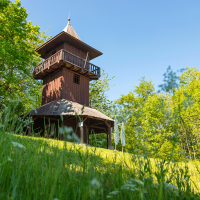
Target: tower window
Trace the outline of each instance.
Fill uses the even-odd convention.
[[[74,74],[74,78],[73,82],[77,84],[80,84],[80,75]]]

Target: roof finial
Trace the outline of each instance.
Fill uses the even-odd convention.
[[[70,13],[69,13],[67,26],[63,29],[63,31],[78,39],[80,40],[79,36],[77,34],[73,28],[70,23]]]
[[[70,24],[70,11],[69,13],[68,20]]]

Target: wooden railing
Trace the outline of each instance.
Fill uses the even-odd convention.
[[[89,72],[95,75],[100,76],[100,68],[92,64],[77,56],[63,49],[61,49],[61,50],[57,52],[50,57],[48,58],[33,69],[33,75],[35,75],[43,71],[48,68],[49,68],[53,65],[57,63],[61,60],[62,60],[71,64]]]

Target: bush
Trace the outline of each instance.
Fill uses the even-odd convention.
[[[163,159],[166,160],[182,161],[184,157],[184,153],[183,153],[181,148],[178,143],[173,143],[173,141],[165,140],[160,149],[158,153],[158,157]]]
[[[89,144],[92,146],[103,148],[107,148],[107,135],[105,133],[95,134],[93,131],[89,137]]]

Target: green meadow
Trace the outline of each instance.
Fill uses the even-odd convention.
[[[0,199],[24,200],[31,199],[56,200],[69,199],[73,200],[86,199],[200,199],[199,193],[200,189],[200,180],[199,161],[179,162],[173,162],[149,158],[145,155],[139,156],[129,153],[116,152],[111,150],[100,148],[85,146],[69,142],[42,138],[23,136],[1,132],[0,135]]]

